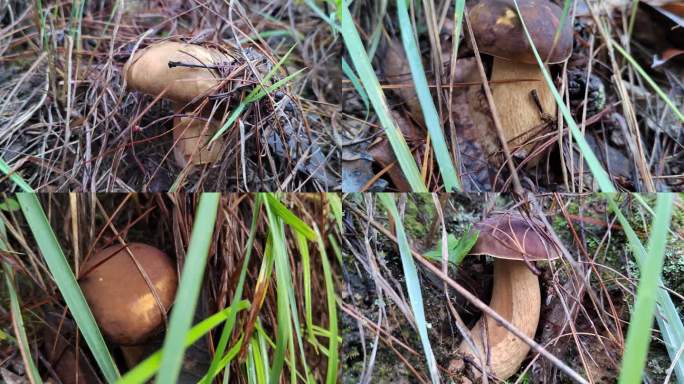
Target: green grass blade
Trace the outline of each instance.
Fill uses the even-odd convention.
[[[287,343],[290,338],[291,330],[291,319],[289,297],[288,291],[285,282],[289,280],[289,263],[285,248],[282,245],[286,243],[282,237],[282,223],[279,217],[275,215],[271,206],[271,199],[265,205],[269,222],[269,227],[273,242],[273,251],[277,284],[276,289],[276,312],[278,326],[276,332],[276,347],[273,358],[273,363],[269,372],[269,384],[278,384],[280,381],[280,376],[284,366]]]
[[[36,194],[30,193],[18,193],[17,197],[23,213],[35,239],[40,251],[67,306],[97,363],[106,381],[113,384],[119,377],[119,373],[105,342],[73,273],[53,232]]]
[[[415,319],[430,374],[433,384],[441,383],[440,377],[436,361],[429,340],[421,290],[421,284],[413,258],[406,234],[395,202],[392,194],[384,193],[379,193],[378,197],[394,221],[396,228],[396,234],[399,249],[410,302]]]
[[[463,18],[465,6],[465,0],[455,0],[454,5],[454,11],[456,22],[454,30],[454,34],[452,37],[453,46],[452,47],[453,53],[451,54],[455,57],[457,56],[461,39],[462,30],[463,26]]]
[[[600,191],[605,192],[617,192],[609,175],[603,168],[601,164],[584,137],[573,118],[570,111],[563,101],[555,86],[553,81],[533,42],[523,18],[519,17],[524,31],[548,87],[552,93],[557,104],[590,170],[599,187]],[[515,5],[517,14],[520,15],[520,11],[517,0],[513,0]]]
[[[250,307],[250,303],[246,300],[242,300],[235,305],[217,313],[203,320],[191,328],[185,336],[185,348],[189,347],[214,328],[223,322],[231,316]],[[162,355],[162,350],[159,350],[147,358],[125,374],[117,384],[141,384],[146,382],[156,373],[160,366]]]
[[[366,114],[369,112],[370,106],[367,94],[366,93],[358,78],[352,69],[344,58],[342,60],[342,70],[345,75],[351,82],[354,88],[360,97],[366,109]]]
[[[201,193],[185,261],[180,281],[163,346],[163,354],[159,372],[156,379],[156,383],[172,383],[176,381],[181,368],[185,348],[185,335],[191,327],[200,290],[209,249],[214,231],[220,197],[220,193]]]
[[[318,245],[322,261],[325,284],[329,323],[328,348],[328,356],[326,378],[326,384],[335,384],[337,381],[339,358],[339,353],[338,349],[339,343],[338,336],[339,332],[338,328],[335,289],[335,284],[332,275],[331,268],[322,238],[319,233],[318,240]]]
[[[655,215],[652,222],[652,226],[648,246],[648,260],[642,265],[633,312],[630,320],[622,366],[619,379],[620,384],[641,383],[651,336],[654,313],[656,306],[657,292],[660,282],[673,206],[674,194],[662,193],[657,196]]]
[[[309,341],[316,346],[316,340],[313,334],[313,324],[312,297],[311,293],[312,289],[311,282],[311,268],[309,248],[306,238],[301,233],[295,233],[295,238],[301,257],[301,265],[302,271],[304,300],[305,320],[307,331]]]
[[[330,193],[326,195],[334,218],[338,228],[340,234],[344,233],[343,224],[343,210],[342,201],[339,195]]]
[[[680,121],[684,122],[684,115],[677,107],[674,103],[665,93],[645,71],[628,52],[626,52],[615,40],[611,40],[612,45],[626,59],[645,80],[649,85],[669,107],[679,119]]]
[[[417,95],[422,109],[425,122],[429,132],[433,147],[433,151],[439,167],[446,190],[448,192],[461,189],[453,162],[443,134],[441,121],[432,98],[423,66],[420,51],[414,38],[412,26],[408,13],[406,0],[397,0],[397,9],[403,45],[405,49]]]
[[[661,280],[657,295],[658,315],[656,318],[665,345],[669,355],[674,364],[674,370],[679,384],[684,384],[684,357],[676,355],[683,344],[684,346],[684,325],[680,316],[668,291],[664,289]],[[636,233],[631,227],[629,222],[622,213],[611,194],[607,194],[607,200],[611,209],[616,215],[628,239],[631,250],[640,268],[643,268],[643,264],[647,259],[647,254]],[[635,195],[639,201],[639,195]],[[677,362],[673,361],[678,357]]]
[[[452,234],[448,234],[447,241],[448,261],[455,266],[459,265],[475,244],[479,235],[479,231],[471,231],[468,229],[462,237],[458,238]],[[429,259],[436,262],[441,262],[442,258],[442,242],[437,243],[437,247],[425,253],[424,256]]]
[[[296,231],[304,236],[310,241],[314,241],[317,239],[317,235],[314,230],[285,206],[277,197],[277,196],[271,193],[267,193],[266,198],[273,213],[282,219],[284,223],[291,227]]]
[[[237,311],[233,308],[241,301],[248,266],[250,261],[257,229],[258,220],[263,200],[261,194],[255,194],[255,201],[253,207],[251,225],[248,240],[245,247],[245,255],[237,286],[232,299],[230,307],[230,314],[222,331],[217,347],[209,369],[205,375],[198,383],[209,384],[211,381],[225,365],[221,364],[224,352],[236,321]]]
[[[31,350],[29,345],[23,318],[21,312],[21,307],[17,293],[15,288],[14,273],[8,262],[2,262],[7,289],[9,294],[10,304],[10,309],[13,327],[15,332],[16,340],[20,346],[20,351],[26,370],[29,381],[34,384],[42,384],[42,380],[34,360],[31,354]],[[6,234],[3,221],[0,218],[0,251],[10,251],[5,244]]]
[[[209,142],[211,144],[217,139],[228,129],[229,129],[246,108],[250,104],[259,100],[265,96],[270,92],[277,90],[299,74],[305,70],[300,68],[300,70],[278,81],[270,86],[265,88],[261,83],[251,91],[246,98],[242,100],[223,125],[214,135]],[[262,84],[268,82],[275,74],[292,52],[296,46],[295,44],[276,65],[275,64],[262,80]]]
[[[15,183],[23,192],[33,192],[33,190],[27,182],[18,174],[12,171],[11,167],[0,157],[0,171],[6,175],[8,175],[11,181]]]
[[[427,188],[422,180],[420,172],[411,152],[402,134],[396,125],[392,117],[383,91],[373,69],[369,58],[353,21],[352,16],[346,4],[339,0],[337,7],[340,14],[341,33],[350,57],[358,75],[364,86],[369,99],[387,136],[389,142],[393,149],[399,165],[405,176],[413,192],[427,192]]]

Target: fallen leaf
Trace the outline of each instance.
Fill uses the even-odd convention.
[[[653,61],[652,68],[658,67],[664,64],[671,59],[680,55],[684,54],[684,50],[677,49],[673,48],[668,48],[659,56],[654,56]]]

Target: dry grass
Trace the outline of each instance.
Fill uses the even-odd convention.
[[[9,0],[0,7],[3,28],[0,33],[0,151],[4,160],[35,189],[49,191],[165,191],[174,188],[187,191],[252,191],[263,190],[312,191],[334,190],[338,188],[338,157],[331,128],[336,114],[339,46],[328,25],[304,4],[267,1],[238,2],[234,1],[88,1],[80,12],[81,1],[60,2],[35,0],[30,2]],[[279,73],[280,78],[306,67],[305,73],[277,92],[250,106],[235,125],[227,131],[220,161],[210,166],[182,169],[173,162],[171,128],[174,110],[168,102],[124,90],[121,69],[133,51],[163,39],[202,43],[231,44],[244,60],[258,54],[273,66],[295,44],[294,52]],[[218,98],[229,112],[248,93],[248,89]],[[248,85],[265,74],[253,73],[248,65],[242,76]],[[12,184],[3,178],[4,190],[11,190]]]
[[[684,100],[681,56],[651,69],[654,57],[661,57],[668,48],[681,48],[681,28],[642,1],[634,9],[630,1],[610,1],[566,2],[559,0],[557,4],[569,3],[575,32],[574,54],[566,63],[551,67],[551,73],[578,126],[617,188],[630,191],[657,191],[680,190],[684,181],[682,122],[666,103],[613,45],[619,43],[663,90],[672,104],[681,111]],[[425,69],[453,159],[460,164],[459,174],[465,191],[514,190],[516,177],[507,166],[490,112],[490,103],[481,91],[481,78],[477,67],[490,71],[490,61],[486,56],[483,64],[475,63],[473,46],[466,32],[457,52],[453,52],[454,1],[412,1],[410,8],[421,50]],[[367,45],[374,67],[386,93],[396,121],[407,138],[417,136],[418,140],[407,139],[430,190],[440,190],[439,170],[428,142],[423,117],[417,104],[407,61],[403,55],[396,9],[392,2],[362,1],[349,5],[360,33]],[[523,188],[535,191],[560,191],[575,192],[596,191],[597,187],[566,125],[555,119],[535,129],[525,143],[510,146],[518,178]],[[399,167],[383,157],[390,156],[382,148],[382,133],[373,110],[368,114],[356,88],[350,80],[344,80],[344,117],[352,121],[347,149],[352,153],[372,155],[375,159],[372,171],[366,175],[368,189],[379,179],[389,185],[375,184],[376,188],[404,191],[405,187],[392,176],[391,168]],[[345,162],[344,167],[359,168],[359,163]],[[400,51],[392,54],[391,45]],[[534,154],[538,163],[531,161]]]
[[[43,194],[41,202],[67,258],[78,276],[83,272],[80,267],[96,250],[122,242],[142,242],[159,248],[172,257],[180,272],[184,263],[199,194]],[[44,378],[73,379],[78,372],[81,382],[97,382],[97,372],[87,350],[41,256],[20,211],[1,211],[0,218],[5,224],[7,232],[6,242],[12,251],[1,256],[15,271],[32,354]],[[224,194],[221,200],[194,323],[230,306],[245,258],[256,194]],[[274,273],[264,280],[259,271],[265,268],[265,249],[270,228],[263,208],[258,217],[253,251],[248,265],[242,298],[252,303],[249,309],[239,313],[228,346],[233,346],[241,336],[248,341],[266,336],[275,341],[277,330],[277,287],[280,283]],[[320,229],[325,247],[329,246],[328,236],[338,237],[328,202],[324,194],[287,194],[280,200],[305,222]],[[196,382],[208,369],[221,333],[220,326],[186,351],[182,378]],[[311,268],[311,321],[323,330],[329,323],[325,285],[320,254],[313,248],[307,266]],[[292,260],[290,277],[300,324],[306,324],[305,287],[302,278],[304,265],[300,260],[299,249],[293,236],[288,235],[283,249]],[[309,341],[317,337],[308,334],[302,351],[297,349],[294,367],[299,375],[304,372],[303,364],[307,364],[309,372],[319,381],[326,377],[327,357]],[[110,343],[109,347],[123,374],[137,364],[142,357],[161,348],[161,334],[132,349]],[[9,371],[22,372],[21,367],[14,367],[13,360],[22,361],[13,342],[0,341],[0,365]],[[243,344],[239,360],[235,358],[228,368],[241,382],[245,382],[244,366],[247,344]],[[0,327],[5,330],[11,320],[6,309],[0,309]],[[3,305],[7,296],[4,285],[0,289]],[[289,377],[291,368],[286,368],[282,376]],[[75,356],[81,356],[77,369]]]

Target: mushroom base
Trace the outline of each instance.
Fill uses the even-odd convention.
[[[537,328],[540,314],[541,298],[538,277],[530,271],[525,262],[514,260],[494,259],[494,283],[491,302],[489,306],[500,315],[528,336],[533,338]],[[482,353],[483,358],[487,360],[487,372],[501,380],[505,380],[516,373],[529,352],[530,347],[523,341],[510,332],[495,320],[486,316],[482,316],[470,331],[472,338],[479,352],[473,352],[464,339],[459,348],[459,352],[477,364],[482,360],[477,356]],[[486,331],[486,343],[483,339]],[[481,374],[476,372],[477,377]]]
[[[219,128],[215,121],[197,117],[189,116],[174,118],[173,138],[174,140],[174,158],[177,165],[183,168],[189,165],[200,165],[212,163],[218,160],[221,148],[222,138],[217,139],[214,143],[209,144],[210,140]]]

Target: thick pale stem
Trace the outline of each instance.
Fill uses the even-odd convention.
[[[205,119],[189,117],[174,118],[173,136],[175,145],[174,148],[174,157],[178,166],[184,167],[189,164],[196,165],[206,164],[215,162],[218,158],[223,140],[222,138],[209,145],[208,144],[210,140],[217,131],[219,127],[214,121],[208,121]]]
[[[537,328],[540,314],[541,298],[538,279],[523,261],[496,259],[494,263],[494,282],[490,307],[523,332],[529,337],[533,338]],[[487,372],[501,380],[505,380],[517,372],[522,362],[528,354],[530,347],[524,342],[494,320],[484,315],[470,331],[474,342],[480,352],[487,351],[486,356],[488,364]],[[459,352],[470,357],[472,361],[479,362],[479,352],[475,353],[464,340],[459,348]],[[486,329],[487,349],[483,340],[484,329]]]
[[[505,137],[512,147],[516,147],[528,141],[536,128],[543,124],[542,113],[546,113],[550,116],[556,116],[556,105],[552,94],[545,82],[542,73],[537,64],[527,64],[508,61],[494,57],[491,88],[492,95],[498,111]],[[543,112],[537,105],[532,95],[535,90]],[[529,145],[523,148],[523,156],[531,149]]]

